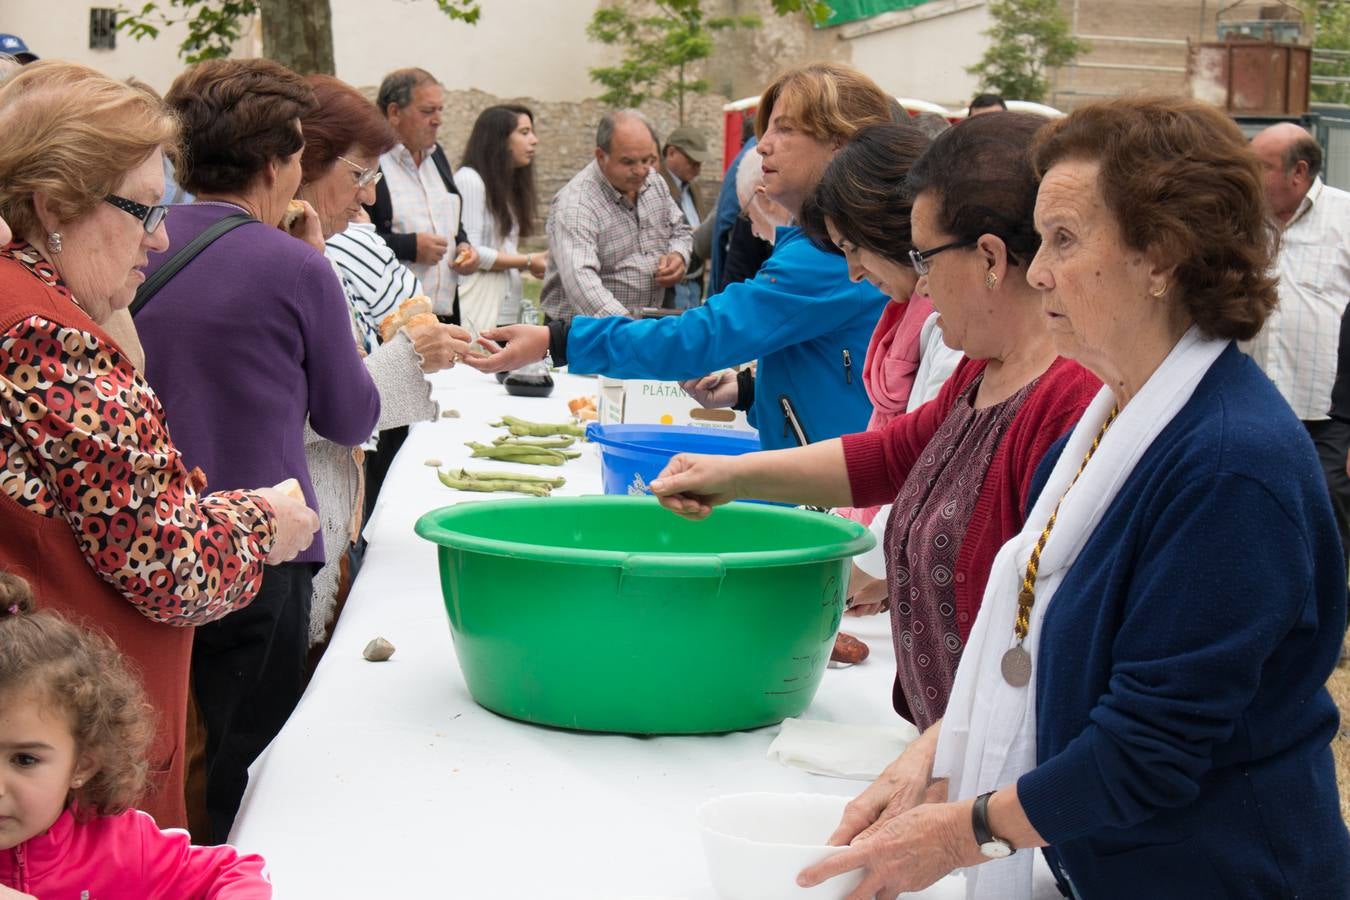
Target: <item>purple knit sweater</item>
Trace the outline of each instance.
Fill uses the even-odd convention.
[[[134,318],[146,355],[146,377],[164,405],[172,439],[188,467],[200,466],[212,491],[270,486],[292,476],[299,479],[310,507],[317,508],[301,437],[307,419],[318,434],[338,444],[357,446],[374,431],[379,412],[379,396],[356,349],[346,297],[329,261],[311,246],[259,222],[250,222],[220,237],[163,287]],[[151,254],[147,277],[208,225],[240,210],[229,204],[203,203],[173,207],[166,221],[171,244],[165,254]],[[296,561],[324,562],[322,541],[317,533],[315,541]]]

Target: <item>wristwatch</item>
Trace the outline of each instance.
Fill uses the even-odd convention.
[[[987,810],[989,799],[994,792],[990,791],[977,797],[972,808],[972,830],[980,851],[988,859],[1002,859],[1010,856],[1016,851],[1011,843],[992,834],[988,821]]]

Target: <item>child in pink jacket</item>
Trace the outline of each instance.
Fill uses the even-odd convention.
[[[185,831],[159,829],[150,816],[130,807],[146,784],[146,750],[153,734],[149,708],[138,681],[126,669],[116,648],[106,637],[80,629],[50,611],[37,612],[26,582],[12,575],[0,574],[0,900],[23,898],[86,900],[195,900],[253,900],[273,895],[261,857],[240,855],[230,847],[194,847]]]

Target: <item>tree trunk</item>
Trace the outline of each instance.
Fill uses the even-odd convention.
[[[329,0],[260,0],[264,55],[302,75],[315,74],[335,74],[331,11]]]

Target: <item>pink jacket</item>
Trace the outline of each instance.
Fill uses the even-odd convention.
[[[9,850],[0,851],[0,883],[43,900],[153,900],[265,900],[273,895],[262,858],[256,855],[242,856],[229,846],[207,847],[192,845],[188,833],[178,829],[161,830],[150,815],[133,809],[115,816],[102,816],[81,824],[68,808],[48,831]]]

